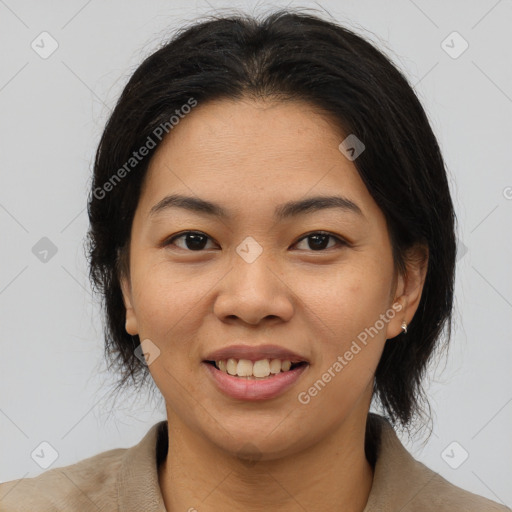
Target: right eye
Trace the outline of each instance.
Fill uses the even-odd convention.
[[[163,243],[163,247],[168,247],[174,245],[182,249],[196,252],[201,251],[205,248],[206,241],[211,239],[207,235],[201,232],[193,231],[186,231],[172,237]],[[174,242],[179,239],[183,239],[185,247],[175,244]]]

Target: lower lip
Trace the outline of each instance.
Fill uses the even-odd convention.
[[[270,376],[264,379],[251,379],[233,376],[221,371],[211,364],[203,362],[204,365],[217,386],[222,392],[231,397],[236,399],[250,401],[266,400],[274,398],[282,394],[294,384],[295,384],[305,370],[309,366],[306,364],[291,370]]]

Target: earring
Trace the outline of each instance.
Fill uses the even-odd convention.
[[[404,333],[407,333],[407,324],[404,320],[401,325],[402,330],[403,328]]]

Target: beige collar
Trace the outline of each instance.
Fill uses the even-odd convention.
[[[367,427],[368,450],[376,450],[376,458],[373,483],[367,504],[363,512],[428,511],[453,510],[445,506],[451,502],[455,510],[465,506],[469,510],[484,510],[483,506],[488,510],[504,510],[493,502],[454,486],[423,464],[415,460],[402,444],[388,420],[381,416],[370,412]],[[166,512],[159,485],[157,464],[160,457],[164,456],[167,451],[167,422],[163,421],[154,425],[139,443],[126,451],[117,479],[117,490],[120,510],[124,512]]]

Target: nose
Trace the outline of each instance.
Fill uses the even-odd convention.
[[[257,325],[264,320],[269,321],[289,321],[293,315],[294,309],[294,295],[289,283],[284,280],[275,264],[271,260],[266,258],[263,254],[254,261],[250,263],[235,255],[233,268],[219,283],[220,288],[216,297],[213,310],[215,315],[224,322],[234,321],[238,320],[251,325]]]

